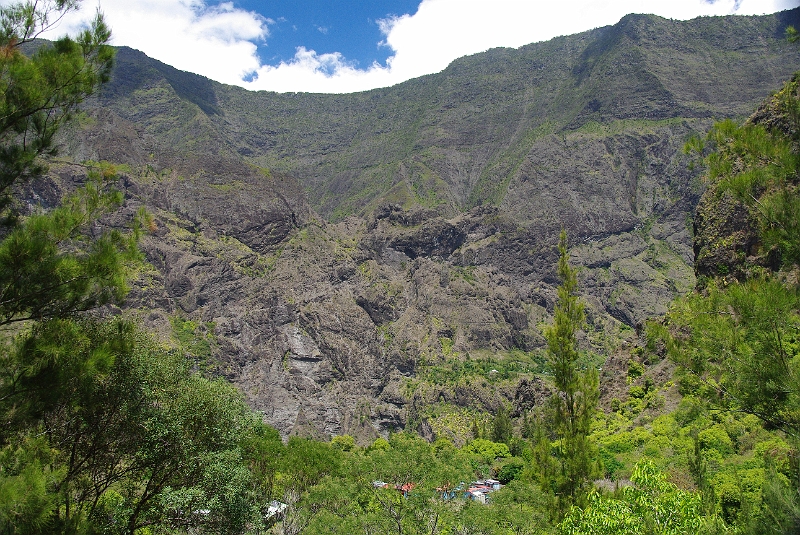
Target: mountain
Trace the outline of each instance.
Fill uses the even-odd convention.
[[[321,436],[349,433],[363,440],[409,425],[426,434],[450,432],[466,417],[511,402],[516,411],[537,402],[542,391],[532,374],[543,371],[541,324],[548,322],[555,300],[557,234],[566,228],[588,313],[582,340],[588,365],[604,365],[605,392],[613,388],[613,363],[623,357],[641,321],[664,313],[672,298],[693,289],[692,215],[704,188],[681,147],[692,134],[705,132],[717,118],[743,118],[800,66],[800,49],[784,40],[785,27],[800,24],[800,9],[762,17],[712,17],[683,22],[630,14],[615,25],[516,49],[496,49],[457,60],[443,71],[388,88],[347,95],[253,93],[177,70],[130,49],[119,48],[114,76],[63,138],[66,162],[53,166],[49,185],[28,193],[30,203],[51,204],[86,172],[77,162],[102,159],[121,165],[119,186],[126,192],[126,208],[107,222],[117,226],[142,205],[155,216],[155,230],[142,241],[148,264],[134,285],[124,313],[138,316],[157,336],[193,355],[200,367],[228,377],[280,432]]]

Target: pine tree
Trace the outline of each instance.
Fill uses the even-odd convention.
[[[551,368],[556,392],[550,400],[557,438],[560,472],[555,485],[562,511],[580,499],[585,492],[588,483],[595,475],[594,449],[589,439],[590,425],[596,409],[599,397],[598,378],[596,370],[578,370],[578,351],[576,334],[584,322],[584,308],[577,295],[577,278],[575,270],[569,265],[566,232],[562,230],[558,247],[559,251],[558,274],[562,283],[558,290],[558,302],[555,308],[553,324],[544,332],[547,343],[549,364]]]
[[[108,44],[110,32],[99,12],[90,27],[75,38],[63,37],[51,44],[37,44],[33,42],[39,35],[55,26],[69,12],[77,8],[80,0],[52,0],[47,2],[18,2],[0,8],[0,213],[4,218],[14,220],[13,201],[13,187],[17,182],[40,177],[47,168],[41,157],[56,154],[55,135],[64,124],[71,119],[80,103],[97,90],[101,84],[109,79],[115,51]]]
[[[63,416],[64,409],[87,412],[103,408],[85,394],[105,384],[116,354],[124,353],[116,343],[125,337],[113,335],[91,347],[91,323],[77,321],[75,314],[124,296],[129,268],[141,256],[136,246],[136,233],[109,232],[90,238],[86,231],[97,218],[120,205],[121,196],[108,190],[100,175],[66,199],[58,209],[22,218],[16,208],[15,194],[21,181],[40,178],[48,168],[44,158],[55,154],[55,134],[72,117],[78,105],[109,78],[114,52],[108,44],[110,33],[99,13],[91,27],[74,38],[64,37],[52,43],[34,41],[79,5],[77,0],[54,0],[46,2],[20,2],[0,7],[0,218],[3,224],[0,245],[0,333],[0,497],[0,532],[13,533],[69,532],[77,529],[77,522],[58,523],[59,518],[77,519],[74,482],[83,482],[92,467],[73,462],[88,435],[71,431],[62,442],[50,430],[62,431],[79,420]],[[95,423],[84,428],[94,433],[103,428]],[[65,463],[63,452],[72,453]]]
[[[501,406],[496,413],[492,423],[491,437],[492,441],[509,445],[513,436],[513,424],[509,413],[505,406]]]
[[[472,431],[471,431],[473,439],[477,439],[482,438],[481,433],[481,431],[479,427],[476,419],[473,419]]]

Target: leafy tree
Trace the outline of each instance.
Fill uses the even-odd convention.
[[[258,497],[261,503],[268,503],[277,497],[275,493],[277,475],[281,460],[285,454],[285,447],[277,430],[263,423],[254,422],[251,431],[245,434],[241,443],[242,454],[245,461],[248,465],[253,476],[253,494]]]
[[[623,488],[620,496],[612,498],[603,498],[595,490],[590,494],[588,503],[584,508],[573,507],[560,525],[560,531],[565,535],[643,535],[647,534],[662,535],[693,535],[704,532],[716,522],[716,517],[704,518],[702,511],[702,500],[699,494],[685,491],[666,481],[666,475],[658,471],[650,461],[644,461],[637,464],[631,477],[634,486]]]
[[[496,477],[502,484],[506,484],[520,477],[524,469],[524,465],[521,460],[517,459],[518,460],[512,460],[502,465],[497,472]]]
[[[242,439],[250,433],[254,425],[253,416],[241,398],[241,393],[222,379],[211,380],[191,371],[189,361],[182,356],[159,351],[154,348],[143,348],[141,343],[136,350],[143,368],[139,380],[145,401],[143,411],[132,423],[142,429],[142,435],[136,438],[134,456],[126,462],[128,476],[118,488],[124,499],[124,508],[113,515],[116,522],[122,521],[128,534],[148,525],[163,525],[181,528],[196,526],[215,526],[217,531],[242,532],[245,523],[256,515],[248,495],[252,486],[240,446]],[[192,511],[209,510],[208,515],[197,516]]]
[[[553,375],[553,381],[557,391],[550,400],[557,439],[557,454],[560,465],[560,473],[556,482],[556,491],[563,506],[572,503],[586,491],[587,484],[595,476],[594,448],[589,439],[591,421],[595,413],[599,397],[598,375],[595,369],[580,371],[577,365],[579,355],[576,334],[584,320],[583,306],[577,295],[577,279],[575,271],[569,264],[566,232],[562,230],[559,242],[558,274],[562,282],[558,290],[558,302],[555,308],[553,324],[545,330],[549,362]]]
[[[465,452],[474,454],[480,456],[487,464],[491,464],[497,458],[503,458],[511,456],[508,446],[503,443],[494,442],[486,439],[475,439],[470,442],[461,449]]]
[[[242,531],[245,525],[258,521],[257,498],[263,495],[254,483],[241,443],[260,429],[235,388],[221,380],[210,380],[191,372],[190,364],[183,356],[162,351],[124,320],[102,321],[87,319],[55,319],[39,323],[18,345],[17,354],[48,355],[51,361],[40,370],[46,389],[31,382],[23,401],[33,408],[23,411],[28,417],[18,420],[0,459],[0,493],[14,497],[0,507],[0,526],[22,534],[26,525],[67,533],[78,532],[88,524],[130,534],[143,526],[158,525],[182,528],[203,526],[218,531]],[[17,490],[25,487],[29,496],[22,501]],[[207,516],[190,513],[207,509]]]
[[[294,436],[289,439],[280,466],[284,491],[291,490],[301,493],[305,491],[328,475],[338,474],[341,468],[342,457],[340,449],[333,447],[329,444],[316,441],[311,439]]]
[[[356,446],[354,437],[350,435],[338,435],[333,437],[331,441],[331,445],[336,448],[340,449],[343,451],[352,451]]]

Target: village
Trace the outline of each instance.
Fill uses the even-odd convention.
[[[490,494],[495,491],[501,489],[503,485],[498,480],[492,479],[481,479],[471,482],[468,486],[463,482],[453,489],[437,488],[437,492],[443,500],[450,500],[460,498],[474,501],[482,504],[486,504],[490,503]],[[416,486],[416,484],[412,482],[392,486],[388,483],[376,479],[372,484],[374,488],[381,488],[386,489],[393,488],[407,498]]]

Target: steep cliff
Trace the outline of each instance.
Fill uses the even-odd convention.
[[[142,242],[150,266],[136,283],[126,308],[159,335],[194,355],[200,367],[224,375],[241,387],[249,402],[284,433],[353,434],[364,439],[410,424],[435,434],[431,403],[477,411],[495,408],[503,401],[534,404],[540,388],[529,376],[543,370],[541,323],[547,321],[555,299],[555,246],[560,228],[567,228],[588,311],[588,325],[581,337],[591,366],[612,355],[643,319],[663,313],[672,298],[693,288],[691,218],[702,189],[680,148],[691,134],[708,130],[714,118],[743,116],[800,65],[800,50],[782,40],[785,25],[800,22],[798,10],[772,16],[711,18],[679,23],[650,16],[628,16],[615,25],[514,50],[499,49],[458,60],[444,71],[390,88],[349,95],[251,93],[173,69],[128,49],[120,49],[114,78],[65,139],[66,151],[75,161],[106,160],[126,165],[120,183],[127,195],[126,211],[145,205],[155,216],[156,230]],[[50,192],[35,194],[45,203],[82,176],[80,166],[55,167]]]

